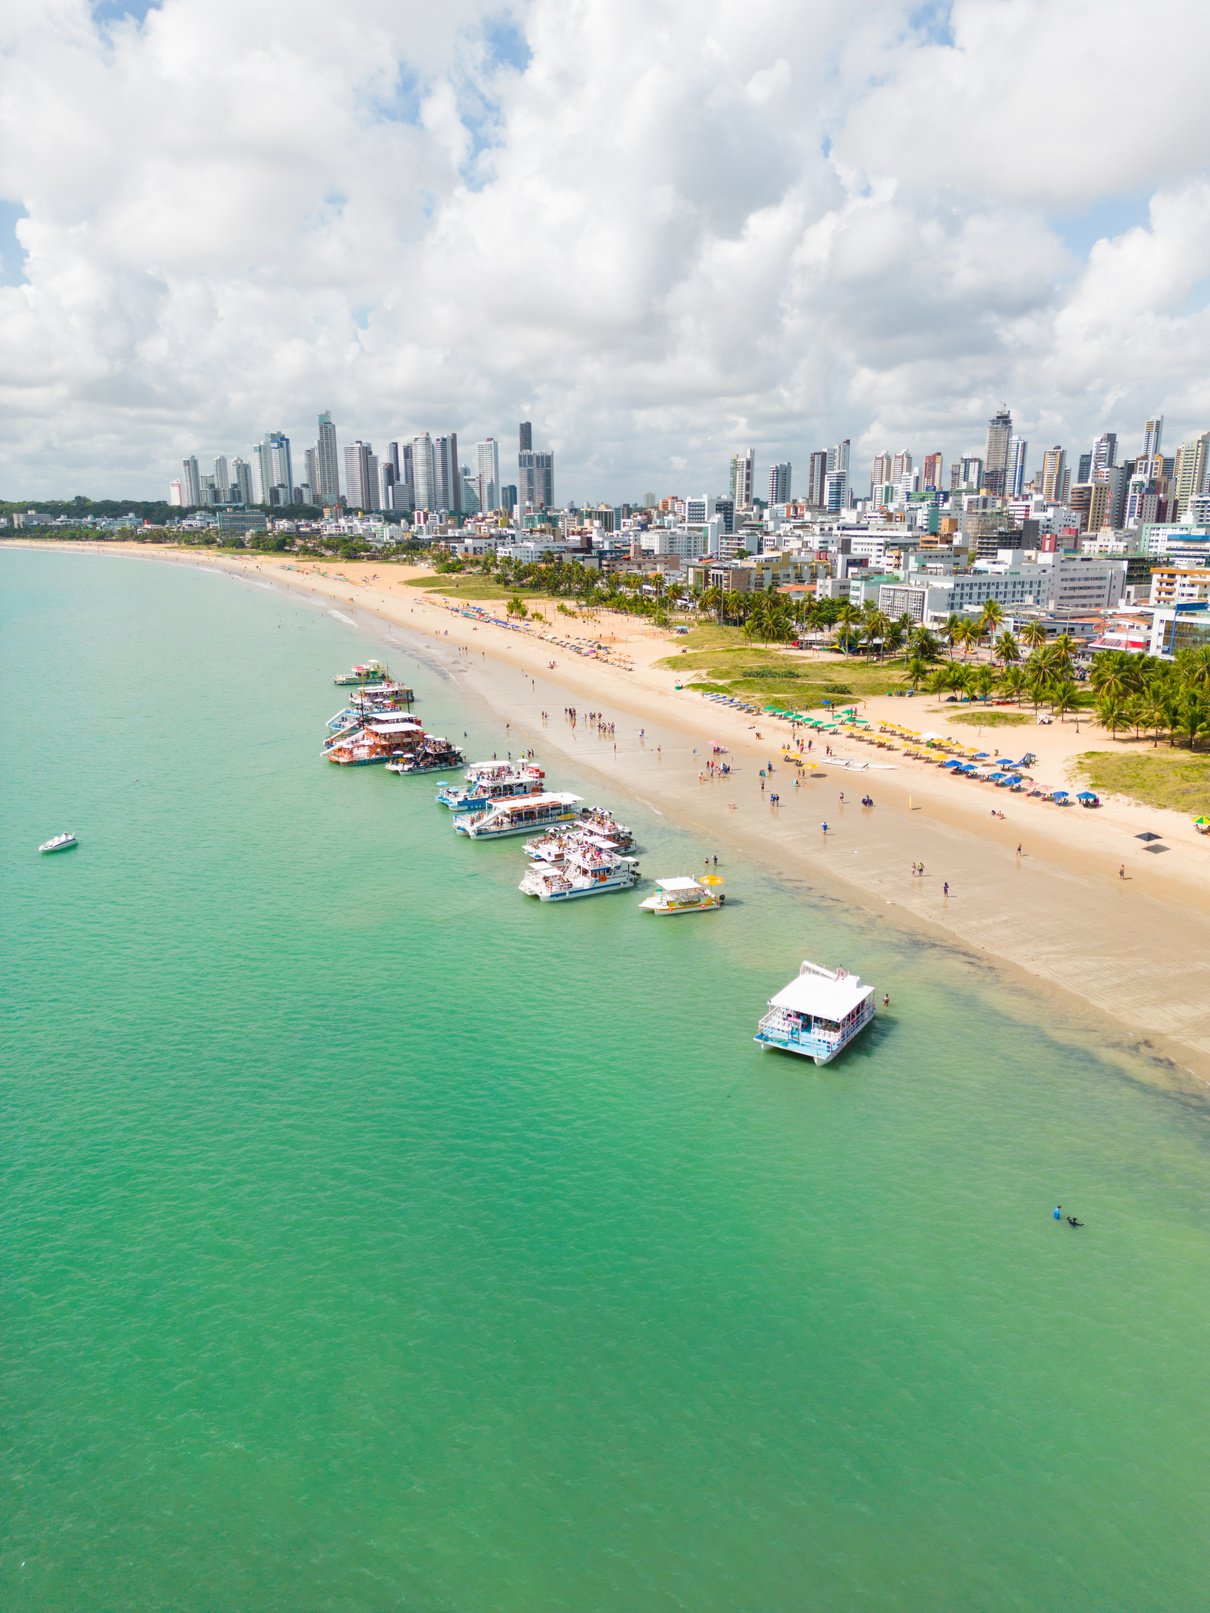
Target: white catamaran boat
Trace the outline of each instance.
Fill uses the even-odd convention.
[[[762,1046],[778,1048],[814,1059],[817,1065],[827,1064],[875,1018],[875,989],[841,968],[831,970],[805,960],[797,976],[769,1001],[769,1011],[761,1020],[754,1040]]]
[[[473,764],[467,773],[468,783],[463,787],[451,784],[439,790],[436,797],[437,802],[456,812],[480,810],[496,800],[542,793],[545,776],[543,769],[529,762],[493,762]]]
[[[574,820],[580,797],[562,792],[535,794],[497,802],[482,811],[457,814],[454,819],[455,831],[473,838],[499,838],[543,830]]]
[[[620,854],[613,843],[599,836],[586,835],[578,837],[561,862],[534,861],[518,885],[521,892],[544,901],[560,901],[631,888],[639,879],[638,859]]]
[[[402,775],[413,775],[445,770],[449,768],[462,765],[464,758],[461,749],[445,738],[426,734],[418,748],[410,755],[399,758],[386,764],[386,771]]]
[[[725,896],[705,887],[692,877],[680,877],[656,881],[657,891],[639,904],[641,909],[661,915],[672,915],[691,912],[701,912],[717,910],[725,904]]]
[[[76,833],[64,832],[39,845],[38,850],[41,854],[46,854],[64,851],[78,845]]]

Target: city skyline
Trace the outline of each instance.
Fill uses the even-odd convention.
[[[409,422],[448,421],[464,443],[506,438],[506,422],[539,419],[567,498],[624,497],[650,485],[712,486],[738,448],[754,448],[758,467],[807,465],[818,445],[849,439],[855,465],[888,448],[986,458],[986,422],[1007,399],[1020,437],[1080,454],[1104,433],[1126,444],[1161,399],[1171,442],[1200,432],[1210,417],[1210,379],[1200,358],[1210,326],[1210,184],[1196,51],[1179,53],[1160,76],[1137,77],[1158,28],[1181,38],[1190,0],[1159,0],[1156,13],[1104,0],[1093,40],[1078,0],[926,6],[823,0],[738,14],[721,0],[616,9],[521,0],[509,9],[468,0],[444,10],[352,0],[338,12],[299,0],[283,28],[275,1],[56,0],[0,35],[0,90],[36,114],[37,138],[9,138],[0,172],[0,338],[4,343],[0,492],[13,497],[159,494],[165,468],[194,450],[246,457],[272,421],[295,442],[311,441],[300,399],[319,399],[367,443],[403,440]],[[1096,71],[1064,75],[1061,97],[1037,62],[1079,62],[1092,50]]]

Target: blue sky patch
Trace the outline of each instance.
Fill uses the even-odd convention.
[[[521,71],[526,69],[532,57],[532,53],[522,32],[508,16],[500,16],[487,22],[483,30],[487,47],[489,65],[502,65]]]
[[[1081,259],[1086,259],[1092,247],[1099,239],[1116,237],[1137,226],[1148,227],[1150,190],[1142,190],[1099,199],[1083,210],[1051,215],[1049,222],[1073,253]]]
[[[24,281],[24,255],[16,235],[16,223],[26,215],[24,207],[18,203],[0,201],[0,284],[19,285]]]
[[[118,22],[129,18],[141,24],[151,10],[158,9],[158,0],[92,0],[93,15],[98,22]]]

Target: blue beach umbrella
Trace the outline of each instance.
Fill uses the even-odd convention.
[[[1087,791],[1078,792],[1076,798],[1081,801],[1086,800],[1097,800],[1098,798],[1095,792]]]
[[[1065,790],[1055,790],[1051,792],[1053,798],[1057,799],[1061,798],[1065,798],[1068,796],[1069,792]]]

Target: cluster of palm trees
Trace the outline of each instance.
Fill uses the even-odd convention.
[[[1149,732],[1156,746],[1164,735],[1174,745],[1179,738],[1195,750],[1200,739],[1210,738],[1210,645],[1180,650],[1172,661],[1120,651],[1103,651],[1094,658],[1089,680],[1095,697],[1098,720],[1113,734],[1133,729],[1136,735]]]
[[[1195,746],[1210,733],[1210,647],[1180,652],[1173,663],[1121,652],[1098,652],[1085,685],[1077,677],[1078,641],[1065,633],[1049,639],[1042,621],[1027,621],[1017,635],[1004,629],[1005,607],[989,599],[977,617],[953,613],[936,633],[905,614],[893,619],[875,605],[808,596],[798,598],[770,590],[741,594],[710,587],[691,595],[696,610],[724,624],[740,625],[751,639],[770,645],[814,635],[848,656],[860,653],[877,660],[899,656],[910,686],[938,694],[954,693],[985,701],[994,696],[1048,708],[1059,717],[1093,707],[1100,722],[1113,734],[1133,729]],[[642,572],[604,575],[575,561],[553,560],[525,563],[489,554],[476,567],[509,589],[529,586],[554,596],[573,598],[585,609],[602,608],[639,615],[666,626],[688,590],[679,582],[668,589]],[[465,563],[443,561],[439,570],[464,569]]]

